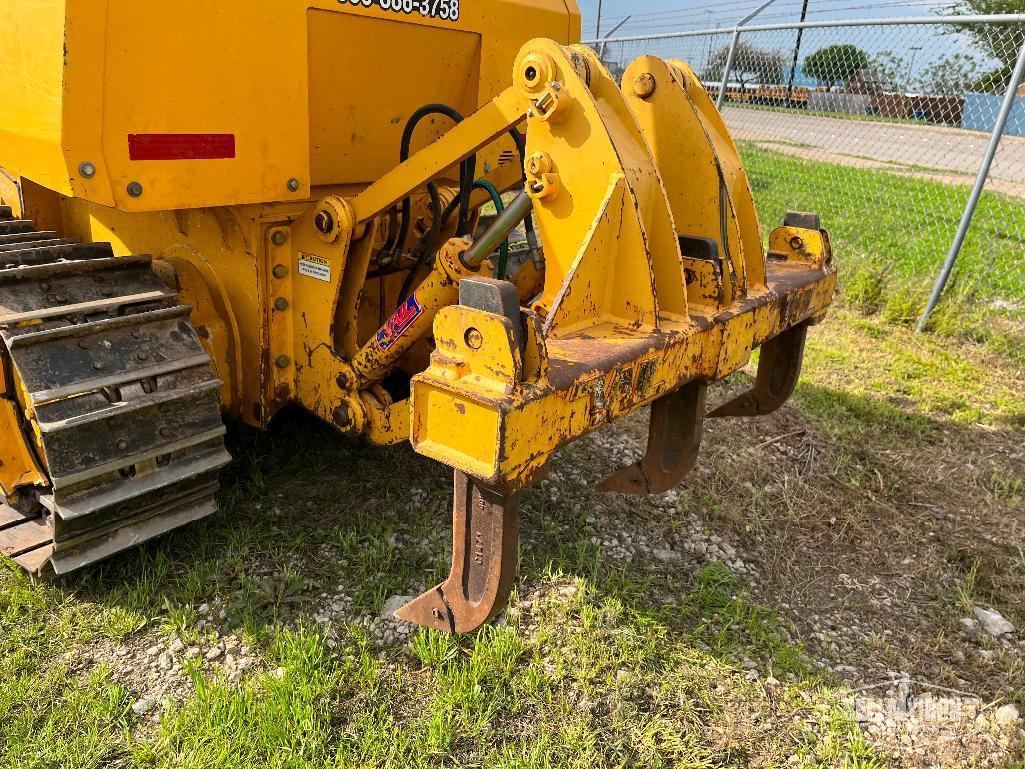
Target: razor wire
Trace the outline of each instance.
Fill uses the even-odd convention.
[[[1025,45],[1025,16],[861,20],[757,25],[603,40],[596,46],[612,72],[620,77],[631,60],[647,53],[688,62],[714,100],[723,93],[722,113],[747,164],[761,220],[766,228],[780,222],[785,209],[817,211],[832,235],[844,293],[851,306],[911,324],[919,321],[950,252],[1006,98],[1012,105],[980,197],[932,327],[1010,343],[1015,350],[1025,351],[1025,85],[1010,82]]]

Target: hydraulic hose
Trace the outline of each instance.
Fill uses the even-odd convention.
[[[474,182],[474,188],[484,189],[489,193],[495,206],[499,217],[505,209],[504,203],[496,188],[489,182],[483,179],[479,179]],[[496,269],[495,277],[500,280],[504,280],[506,277],[509,253],[509,241],[507,237],[501,244],[499,260]]]
[[[421,121],[430,115],[439,114],[448,117],[458,124],[464,119],[461,113],[448,105],[440,104],[428,104],[416,111],[407,122],[403,132],[400,150],[400,163],[408,160],[414,131]],[[459,221],[457,229],[457,236],[468,235],[469,209],[476,166],[476,157],[475,153],[462,162],[460,172]],[[402,200],[399,233],[393,248],[401,248],[409,233],[411,214],[411,202],[408,196]]]
[[[429,256],[433,253],[435,242],[440,232],[442,224],[442,207],[440,195],[437,185],[432,182],[426,185],[431,198],[432,220],[430,229],[423,235],[416,249],[417,255],[416,262],[405,278],[398,296],[398,304],[401,305],[407,299],[416,276],[425,265]]]

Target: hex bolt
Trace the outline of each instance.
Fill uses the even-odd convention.
[[[150,356],[150,351],[145,348],[139,349],[136,354],[136,357],[140,362],[148,360]]]
[[[321,210],[316,214],[314,223],[317,230],[323,234],[329,234],[334,228],[334,220],[330,212],[326,210]]]
[[[338,374],[336,378],[336,383],[339,388],[343,390],[349,390],[349,380],[348,375],[343,372]]]
[[[130,332],[133,339],[140,340],[144,337],[144,333],[141,329],[135,328]]]
[[[288,236],[286,230],[277,230],[272,234],[271,239],[272,243],[277,246],[282,246],[287,242]]]
[[[168,427],[164,426],[160,428],[158,432],[161,437],[166,439],[172,437],[172,431]]]
[[[654,94],[656,87],[656,82],[653,76],[649,73],[642,73],[635,78],[633,84],[633,90],[635,95],[642,99],[646,99]]]
[[[138,182],[131,182],[127,187],[127,191],[130,196],[134,198],[140,197],[143,193],[143,189],[142,185]]]
[[[291,363],[290,358],[286,355],[279,355],[275,361],[275,365],[280,369],[284,369],[288,367]]]
[[[528,172],[534,176],[540,176],[544,174],[549,173],[553,170],[554,166],[551,156],[543,152],[533,154],[529,157],[526,164]]]
[[[483,344],[483,334],[476,328],[469,328],[465,334],[465,341],[468,347],[474,350],[479,350]]]
[[[287,186],[288,190],[292,192],[296,192],[300,189],[300,184],[299,180],[295,178],[288,179]]]
[[[275,301],[274,307],[278,312],[288,310],[289,304],[288,300],[282,297],[278,297]]]
[[[116,442],[116,446],[119,450],[124,451],[128,449],[129,445],[128,441],[126,439],[122,438]]]
[[[288,270],[283,264],[278,264],[273,267],[272,273],[274,278],[279,279],[284,279],[288,274]]]
[[[274,393],[275,400],[278,402],[283,402],[289,399],[291,393],[288,385],[283,383],[276,386]]]
[[[79,168],[79,172],[81,176],[87,179],[92,179],[95,175],[97,170],[95,166],[92,162],[87,161],[80,164]]]
[[[83,339],[78,341],[78,347],[83,350],[87,350],[90,345],[88,340]]]
[[[802,238],[798,236],[795,236],[790,239],[790,245],[793,249],[798,250],[804,246],[804,242]]]

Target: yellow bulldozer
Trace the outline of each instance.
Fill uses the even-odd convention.
[[[501,612],[516,578],[519,493],[542,476],[559,447],[650,405],[648,454],[603,483],[608,492],[652,494],[678,484],[696,460],[704,418],[767,415],[790,397],[799,374],[806,332],[827,311],[836,281],[828,236],[814,214],[792,212],[764,241],[747,178],[731,135],[695,73],[684,63],[647,56],[632,62],[618,84],[593,50],[580,45],[580,16],[573,0],[183,0],[173,4],[118,0],[5,0],[0,44],[0,550],[35,575],[63,575],[215,512],[219,470],[227,464],[224,418],[264,429],[285,406],[297,404],[351,435],[385,446],[409,441],[417,452],[454,468],[453,565],[448,579],[397,612],[402,619],[446,631],[469,632]],[[761,347],[753,388],[706,414],[706,387],[745,366]]]

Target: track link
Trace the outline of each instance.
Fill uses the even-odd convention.
[[[0,206],[0,360],[18,384],[18,405],[24,433],[47,476],[50,486],[17,490],[17,505],[0,495],[0,551],[34,574],[65,574],[215,512],[219,470],[231,460],[224,447],[219,395],[221,384],[189,318],[190,309],[153,273],[150,256],[115,257],[109,244],[83,243],[36,230],[31,221],[14,219],[9,207]]]

